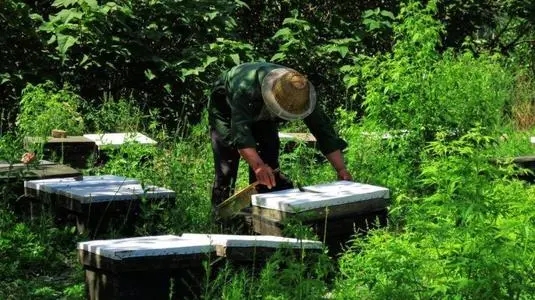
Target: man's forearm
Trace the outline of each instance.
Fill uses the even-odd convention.
[[[263,165],[264,163],[255,148],[241,148],[243,149],[238,149],[238,150],[240,154],[253,170],[254,170]]]
[[[347,171],[342,153],[340,150],[336,150],[326,155],[327,158],[333,167],[336,171],[338,179],[341,180],[353,180],[352,175]]]
[[[346,168],[343,156],[341,151],[340,150],[336,150],[326,155],[326,157],[333,167],[337,172],[345,169]]]

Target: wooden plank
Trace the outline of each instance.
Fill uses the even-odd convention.
[[[279,138],[283,147],[283,153],[290,153],[294,151],[301,143],[311,148],[316,148],[316,139],[312,134],[308,133],[281,132],[279,132]],[[324,159],[324,156],[318,156],[319,159]]]
[[[356,233],[365,234],[369,229],[381,227],[387,225],[387,209],[381,209],[376,211],[360,214],[349,215],[335,218],[330,218],[326,220],[310,220],[300,223],[304,226],[310,227],[313,233],[317,235],[320,240],[324,241],[332,254],[340,253],[344,245],[353,238]],[[252,215],[253,229],[256,234],[284,236],[286,225],[289,219],[282,221],[254,214]],[[376,221],[380,222],[377,225]]]
[[[289,140],[299,142],[310,143],[314,143],[316,142],[316,138],[310,133],[305,133],[285,132],[279,132],[279,138],[282,140]]]
[[[37,164],[23,164],[21,163],[11,164],[4,162],[0,162],[0,182],[12,181],[18,179],[27,180],[72,177],[77,177],[83,174],[78,170],[68,166],[47,161],[41,161]]]
[[[43,137],[24,137],[24,147],[29,148],[37,144],[85,144],[90,147],[95,146],[95,142],[83,136],[68,136],[65,138]]]

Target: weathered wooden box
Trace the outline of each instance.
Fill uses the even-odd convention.
[[[21,182],[21,190],[23,186],[22,182],[26,180],[47,179],[51,178],[72,177],[82,176],[80,171],[65,165],[55,163],[48,161],[42,160],[38,162],[29,164],[17,163],[9,163],[4,161],[0,161],[0,184],[4,184],[12,182]]]
[[[25,137],[24,142],[24,147],[29,150],[41,147],[43,148],[43,155],[45,159],[60,162],[71,166],[75,168],[86,168],[88,163],[95,158],[97,149],[95,142],[83,136],[68,136],[64,138],[59,138],[49,137],[45,138],[37,137]]]
[[[175,192],[161,187],[151,186],[143,186],[135,179],[111,175],[87,176],[71,178],[36,180],[26,181],[24,185],[25,189],[25,194],[36,198],[57,208],[61,208],[76,216],[78,230],[82,233],[97,233],[101,230],[106,230],[107,224],[111,218],[118,217],[124,220],[134,221],[139,211],[139,206],[142,199],[149,201],[164,201],[175,198]],[[125,221],[124,225],[133,225]]]
[[[103,299],[183,299],[199,293],[201,284],[206,274],[203,267],[203,262],[216,259],[215,246],[204,240],[185,239],[174,235],[166,235],[112,240],[100,240],[78,243],[78,256],[85,270],[87,298],[92,300]]]
[[[319,236],[332,249],[338,251],[338,246],[345,243],[356,233],[360,232],[364,233],[371,227],[386,225],[388,199],[390,195],[388,188],[354,182],[346,181],[337,181],[335,182],[304,187],[305,192],[298,189],[292,189],[262,194],[256,194],[252,196],[252,216],[253,230],[258,233],[281,236],[285,234],[285,225],[294,221],[311,226],[315,234]]]
[[[215,234],[184,233],[180,236],[186,239],[205,240],[211,244],[215,245],[216,253],[219,257],[223,257],[230,261],[235,262],[249,264],[257,264],[262,265],[276,251],[281,248],[294,251],[297,254],[304,250],[313,252],[322,250],[323,245],[320,241],[304,240],[268,235],[237,235]]]
[[[276,250],[283,247],[301,251],[321,251],[322,243],[315,241],[301,240],[271,236],[248,236],[186,233],[181,236],[167,235],[111,240],[101,240],[78,243],[78,257],[85,270],[87,295],[89,299],[195,299],[199,298],[207,278],[211,279],[217,276],[218,268],[229,260],[238,263],[242,266],[252,266],[257,262],[263,262]],[[209,269],[205,268],[209,264]]]
[[[50,161],[41,160],[30,164],[16,163],[9,163],[4,161],[0,161],[0,184],[3,188],[4,193],[4,198],[9,199],[9,197],[17,200],[12,203],[18,215],[28,215],[32,218],[38,216],[43,209],[48,209],[30,197],[25,197],[24,188],[24,181],[31,180],[70,177],[77,177],[82,175],[80,171],[65,165],[58,164]]]

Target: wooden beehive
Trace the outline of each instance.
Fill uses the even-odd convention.
[[[94,300],[101,299],[170,299],[169,295],[173,295],[172,299],[182,299],[196,296],[201,288],[199,284],[204,276],[203,262],[215,259],[215,247],[206,240],[198,240],[186,239],[172,235],[162,235],[110,240],[97,240],[78,243],[78,257],[84,268],[86,276],[86,288],[88,299]]]
[[[304,187],[305,192],[296,189],[292,189],[262,194],[252,195],[252,216],[253,230],[259,234],[284,235],[285,224],[291,221],[298,221],[305,225],[311,226],[314,232],[329,245],[333,246],[342,244],[348,241],[355,233],[366,232],[369,228],[386,223],[387,207],[389,196],[389,190],[383,187],[347,181],[338,181],[329,183]]]
[[[151,186],[142,186],[138,180],[121,176],[107,175],[100,176],[87,176],[71,178],[36,180],[25,181],[25,194],[36,198],[57,208],[61,208],[76,216],[78,229],[82,233],[96,233],[101,230],[105,231],[107,223],[113,219],[129,220],[134,221],[139,209],[140,202],[143,198],[149,201],[164,201],[175,198],[175,192],[161,187]]]

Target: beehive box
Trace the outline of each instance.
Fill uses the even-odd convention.
[[[97,148],[95,142],[82,136],[68,136],[64,138],[58,138],[50,137],[46,138],[36,137],[24,137],[24,147],[29,150],[37,148],[41,146],[43,147],[43,154],[45,159],[61,162],[74,168],[86,168],[89,161],[94,158],[97,153]]]
[[[387,205],[390,194],[388,189],[383,187],[347,181],[338,181],[330,183],[321,184],[304,187],[304,192],[297,189],[292,189],[262,194],[256,194],[252,196],[252,217],[253,229],[256,233],[283,236],[285,225],[290,221],[298,221],[313,228],[314,232],[329,245],[333,246],[345,242],[357,232],[366,232],[369,228],[386,223]]]
[[[86,275],[86,286],[89,299],[198,299],[202,290],[202,285],[207,277],[217,276],[218,266],[225,266],[224,262],[228,260],[237,261],[246,266],[251,266],[257,262],[262,262],[277,249],[284,247],[301,251],[315,251],[320,252],[322,248],[321,242],[269,236],[232,235],[187,233],[181,236],[169,235],[155,236],[110,240],[99,240],[78,243],[78,257],[84,268]],[[204,263],[210,263],[211,269],[204,269]]]
[[[320,241],[304,240],[268,235],[240,235],[208,234],[185,233],[181,236],[186,239],[201,240],[205,240],[214,245],[218,256],[234,261],[245,262],[251,263],[255,261],[262,263],[274,253],[277,249],[284,248],[294,250],[297,252],[304,250],[311,251],[322,251],[323,245]]]
[[[194,296],[199,293],[204,274],[203,262],[215,259],[215,246],[206,240],[185,239],[174,235],[165,235],[111,240],[97,240],[78,243],[78,257],[84,268],[86,277],[86,288],[88,299],[94,300],[101,299],[170,299],[169,295],[173,295],[172,299],[181,299]]]
[[[175,192],[161,187],[151,186],[143,186],[135,179],[111,175],[87,176],[72,178],[33,180],[25,181],[25,194],[32,196],[55,207],[64,209],[76,216],[78,229],[81,232],[97,232],[100,226],[105,228],[109,218],[120,217],[126,220],[131,217],[133,222],[138,213],[141,199],[149,201],[163,201],[175,198]]]
[[[44,160],[40,160],[39,162],[29,164],[17,163],[9,163],[4,161],[0,161],[0,183],[4,183],[16,181],[30,180],[43,179],[81,176],[81,172],[68,166]]]
[[[24,217],[28,217],[32,219],[36,218],[50,208],[37,201],[32,197],[26,197],[24,189],[24,181],[31,180],[46,179],[68,177],[77,177],[82,175],[81,172],[71,167],[44,160],[40,160],[29,164],[17,163],[9,163],[4,161],[0,161],[0,186],[4,186],[4,189],[13,195],[16,200],[12,204],[16,213]]]

